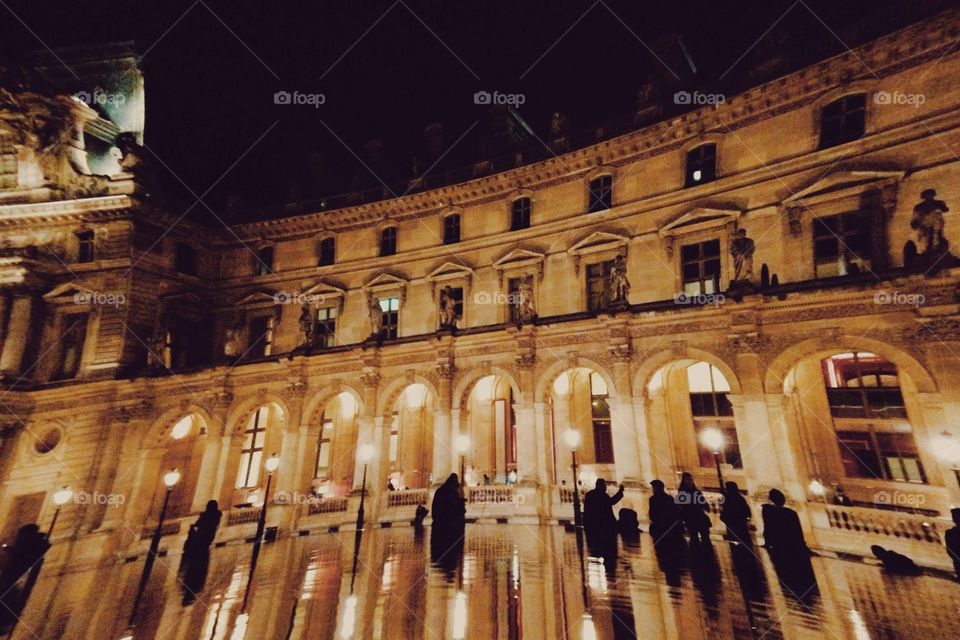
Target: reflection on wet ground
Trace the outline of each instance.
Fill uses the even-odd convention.
[[[938,577],[893,577],[873,565],[816,557],[808,573],[773,566],[765,552],[715,542],[711,547],[655,552],[648,536],[599,556],[578,535],[558,527],[511,525],[470,525],[461,555],[455,551],[432,563],[429,531],[419,535],[409,528],[288,538],[263,546],[251,571],[252,544],[212,549],[208,565],[180,568],[178,553],[158,559],[142,598],[135,627],[127,627],[144,559],[93,571],[40,575],[13,638],[103,638],[236,640],[270,638],[301,639],[396,638],[597,639],[652,638],[843,638],[864,639],[960,638],[960,584]]]

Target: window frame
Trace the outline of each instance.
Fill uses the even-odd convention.
[[[714,142],[704,142],[686,151],[684,167],[684,185],[688,188],[714,181],[718,178],[718,144]],[[693,175],[695,171],[701,171],[702,175],[700,179],[695,179]],[[705,163],[711,161],[707,172]],[[711,153],[704,153],[707,149]]]
[[[242,490],[256,489],[260,486],[261,474],[261,467],[264,461],[264,454],[270,420],[271,409],[269,405],[261,405],[255,409],[251,416],[252,422],[248,419],[248,426],[244,429],[237,475],[235,489]],[[262,434],[262,441],[258,448],[257,442],[259,434]],[[260,428],[260,420],[264,413],[264,425]],[[255,471],[254,477],[251,483],[251,473]],[[250,446],[245,445],[249,436]],[[246,463],[246,473],[242,472]],[[245,479],[241,485],[241,477]]]
[[[516,231],[530,228],[531,224],[532,210],[532,206],[533,202],[531,196],[520,196],[512,200],[511,205],[510,231]]]
[[[396,255],[398,242],[398,227],[395,225],[390,225],[380,230],[380,240],[379,257],[387,257]],[[389,242],[390,250],[385,252],[385,249],[388,245],[388,233],[391,232]]]
[[[716,295],[722,292],[724,263],[721,238],[714,236],[701,239],[690,239],[685,243],[681,243],[679,249],[679,269],[680,289],[684,294],[696,296]],[[715,276],[713,291],[707,291],[704,286],[708,280],[705,266],[709,262],[716,262],[718,266]],[[694,264],[698,264],[698,280],[688,280],[685,271],[685,266]],[[698,246],[699,248],[697,259],[689,261],[684,258],[684,248]],[[718,249],[715,255],[705,256],[704,245],[716,242]],[[699,283],[699,292],[687,292],[687,284]]]
[[[442,220],[442,244],[447,245],[456,244],[462,242],[462,222],[460,213],[451,213],[444,216]],[[455,227],[455,235],[453,232]]]
[[[587,213],[596,213],[609,210],[613,208],[613,177],[612,173],[602,173],[591,178],[588,183],[588,187],[587,192],[588,194]]]
[[[320,240],[318,250],[318,266],[322,267],[327,266],[333,266],[336,262],[336,238],[333,236],[326,236]]]
[[[867,126],[867,107],[868,101],[866,92],[860,91],[842,95],[821,106],[818,112],[818,149],[828,149],[861,139],[866,136]],[[858,135],[854,136],[847,131],[847,120],[855,113],[860,113],[861,120],[857,129]],[[839,122],[838,128],[839,132],[830,138],[825,135],[828,118]],[[859,107],[849,108],[847,103],[856,97],[864,103]],[[828,110],[837,105],[839,112],[835,114],[827,114]]]
[[[256,253],[254,267],[255,265],[255,274],[257,277],[268,276],[275,273],[275,267],[276,253],[274,245],[264,245],[259,248]]]
[[[77,241],[77,262],[82,264],[94,262],[97,258],[96,253],[96,234],[94,230],[90,229],[84,229],[74,233]]]

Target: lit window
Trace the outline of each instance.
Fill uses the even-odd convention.
[[[511,226],[511,230],[527,229],[530,225],[532,203],[530,197],[522,197],[514,200],[512,204]]]
[[[612,207],[612,175],[602,175],[590,181],[589,186],[589,202],[588,211],[592,213],[606,210]]]
[[[870,217],[864,212],[856,211],[835,215],[815,218],[813,224],[815,267],[815,274],[817,278],[858,274],[870,270],[872,254]]]
[[[821,112],[820,147],[825,148],[856,140],[862,137],[865,132],[866,100],[865,94],[853,94],[841,98],[825,106]]]
[[[317,321],[315,327],[315,344],[322,348],[328,348],[335,345],[336,322],[338,314],[338,307],[325,307],[317,310]]]
[[[704,295],[717,293],[720,288],[720,280],[721,264],[719,239],[681,246],[681,271],[684,294],[692,295]]]
[[[335,239],[332,237],[327,237],[320,241],[320,247],[319,266],[329,266],[335,264]]]
[[[274,316],[272,314],[259,316],[252,318],[249,325],[248,338],[248,357],[255,358],[263,357],[271,355],[274,330]]]
[[[713,467],[715,463],[713,452],[701,444],[700,433],[707,428],[719,429],[724,434],[724,448],[720,452],[721,462],[729,464],[736,468],[743,468],[733,414],[733,408],[728,396],[730,386],[723,374],[714,366],[705,362],[697,362],[687,368],[688,387],[696,440],[698,445],[699,460],[702,467]]]
[[[398,331],[400,300],[396,297],[384,298],[378,300],[383,313],[381,335],[381,339],[394,339],[398,337]]]
[[[590,372],[591,400],[591,413],[593,430],[595,462],[599,464],[614,464],[614,456],[612,440],[611,417],[606,384],[598,373]]]
[[[701,145],[691,150],[687,154],[686,165],[686,186],[692,186],[714,180],[716,177],[716,144],[711,143]]]
[[[315,474],[316,479],[324,480],[329,479],[331,471],[331,452],[334,427],[334,422],[324,414],[318,444]]]
[[[270,410],[266,405],[257,409],[251,417],[244,434],[236,487],[241,488],[250,488],[258,486],[260,470]]]

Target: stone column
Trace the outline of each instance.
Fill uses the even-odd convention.
[[[33,299],[31,295],[20,294],[13,296],[9,320],[0,357],[0,375],[16,378],[21,374],[25,350],[30,336],[32,325]]]
[[[616,358],[613,367],[614,382],[619,391],[616,399],[611,406],[611,427],[613,436],[614,458],[618,481],[628,484],[639,485],[642,477],[640,463],[640,445],[634,421],[633,403],[630,385],[630,370],[628,357]]]
[[[930,484],[940,484],[944,487],[950,505],[960,505],[960,430],[955,421],[948,418],[944,403],[939,393],[915,393],[922,416],[911,421],[917,446]],[[933,504],[927,507],[936,508]]]
[[[460,409],[450,409],[450,380],[440,377],[440,393],[441,397],[438,401],[439,406],[434,412],[434,433],[432,463],[432,485],[436,486],[442,483],[454,469],[454,465],[459,463],[454,461],[453,439],[459,431],[460,425]],[[445,393],[448,399],[444,400]]]
[[[280,453],[280,464],[274,481],[275,485],[272,490],[274,497],[272,501],[282,508],[279,524],[282,530],[290,530],[295,527],[299,510],[293,496],[302,490],[300,482],[306,457],[306,453],[302,446],[304,439],[301,427],[304,423],[303,409],[306,386],[301,380],[287,385],[289,414],[285,422]]]

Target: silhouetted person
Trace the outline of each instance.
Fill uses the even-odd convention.
[[[650,533],[654,540],[655,545],[657,545],[676,540],[682,531],[680,512],[673,496],[666,493],[664,483],[658,479],[651,481],[652,494],[648,504],[648,516],[650,523]]]
[[[945,532],[944,539],[948,554],[952,560],[957,578],[960,579],[960,508],[952,508],[951,515],[955,526]]]
[[[638,514],[629,504],[621,508],[618,515],[618,527],[621,535],[625,541],[636,542],[639,538],[640,532]]]
[[[28,600],[45,554],[50,546],[45,535],[41,533],[37,524],[27,524],[18,529],[13,545],[2,545],[6,556],[3,569],[0,573],[0,630],[6,631],[14,625]]]
[[[447,479],[436,491],[434,495],[431,510],[433,516],[432,535],[437,536],[442,536],[452,539],[462,537],[465,525],[465,500],[461,492],[458,475],[453,473]]]
[[[890,550],[878,545],[871,545],[871,551],[875,557],[880,560],[885,570],[891,573],[905,575],[917,575],[921,573],[921,570],[911,558],[897,552]]]
[[[223,515],[218,508],[217,500],[209,500],[205,510],[190,527],[184,547],[184,556],[183,561],[189,565],[193,558],[209,552],[209,548],[215,539],[217,529]]]
[[[853,502],[845,493],[842,487],[838,485],[835,490],[835,493],[833,499],[833,504],[841,506],[853,506]]]
[[[708,504],[702,493],[696,486],[691,473],[683,472],[676,499],[684,525],[691,538],[691,542],[710,544],[709,533],[711,523],[708,513]]]
[[[396,491],[396,488],[391,480],[388,481],[387,490],[390,491]]]
[[[422,504],[418,504],[416,509],[415,516],[413,522],[413,526],[417,529],[422,529],[424,525],[424,521],[429,512],[426,507]]]
[[[806,544],[799,518],[795,511],[785,506],[785,496],[779,489],[771,489],[768,495],[771,502],[762,506],[762,517],[764,525],[764,546],[775,556],[785,557],[795,554],[809,556],[811,552]]]
[[[615,537],[617,530],[617,521],[613,511],[613,506],[623,498],[624,492],[624,486],[620,485],[617,492],[611,496],[607,494],[605,480],[597,479],[595,488],[585,494],[583,508],[583,520],[585,532],[588,538],[588,542],[597,543],[608,542]]]
[[[182,605],[186,606],[193,603],[197,598],[198,594],[203,591],[208,571],[210,558],[209,546],[206,548],[199,548],[194,551],[187,564],[182,579]]]
[[[748,545],[752,544],[749,526],[749,522],[752,516],[749,505],[740,492],[736,482],[729,481],[725,483],[724,500],[721,511],[720,520],[726,525],[726,538],[731,541]]]

